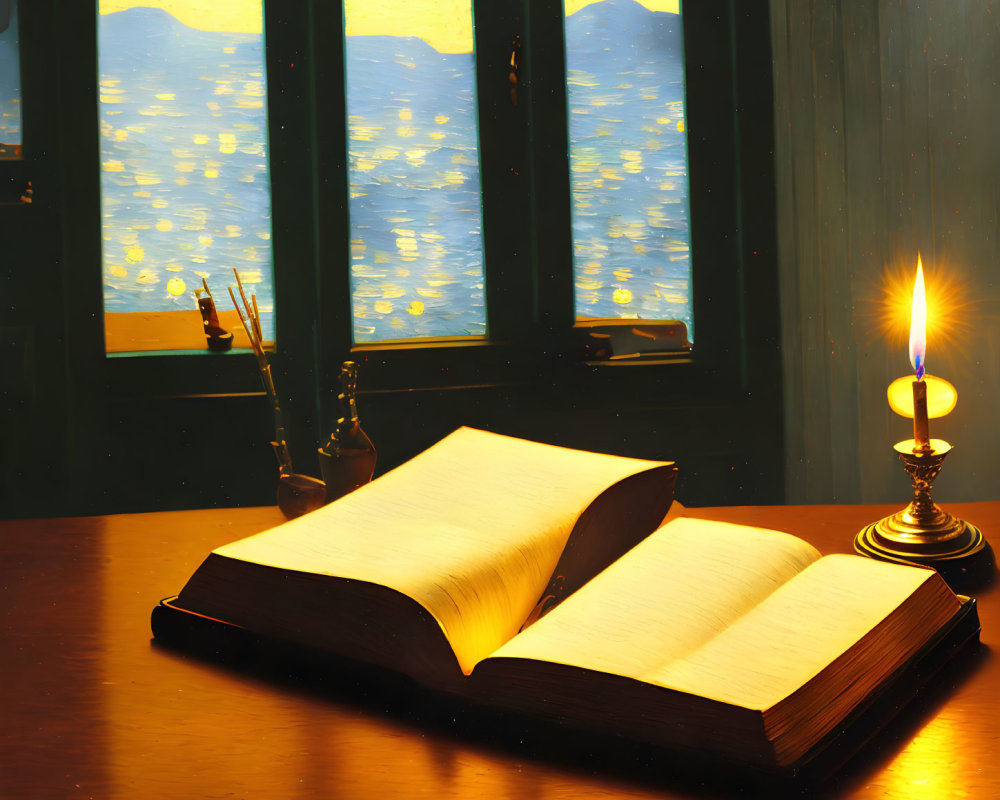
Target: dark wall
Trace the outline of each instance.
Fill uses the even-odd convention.
[[[783,327],[788,493],[789,502],[907,502],[910,485],[891,447],[913,435],[908,421],[889,411],[885,390],[891,381],[912,372],[907,355],[905,301],[894,332],[883,325],[888,276],[904,279],[911,287],[918,253],[922,256],[932,314],[928,327],[927,371],[952,381],[959,393],[958,406],[948,417],[931,422],[931,434],[955,445],[935,485],[937,500],[985,500],[1000,497],[1000,487],[990,466],[1000,441],[996,417],[1000,383],[1000,284],[1000,206],[996,136],[1000,98],[1000,20],[991,2],[894,2],[781,0],[772,4],[776,124],[776,160]],[[935,302],[947,315],[932,316]]]
[[[33,101],[32,112],[22,118],[23,141],[32,143],[24,163],[0,162],[0,404],[3,438],[0,444],[0,516],[12,513],[44,515],[62,506],[69,480],[67,452],[73,445],[73,409],[66,358],[66,271],[62,250],[62,221],[66,212],[61,208],[63,164],[54,130],[58,117],[53,106]],[[55,61],[44,56],[22,62],[22,99],[43,96],[57,85]],[[46,10],[44,1],[38,4],[20,3],[20,24],[22,40],[25,24],[33,25]]]

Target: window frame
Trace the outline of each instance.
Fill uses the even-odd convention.
[[[332,375],[344,357],[365,361],[363,387],[383,391],[411,387],[423,366],[425,383],[448,386],[448,378],[430,379],[434,373],[462,374],[475,363],[480,377],[499,384],[530,379],[545,362],[580,363],[584,360],[571,341],[575,323],[562,0],[539,0],[516,4],[476,3],[476,26],[489,340],[474,346],[467,341],[403,341],[341,346],[333,359]],[[594,381],[623,381],[628,370],[661,370],[685,383],[708,381],[702,387],[742,393],[750,391],[755,370],[772,377],[780,368],[771,352],[778,343],[776,251],[774,225],[769,27],[766,1],[742,5],[740,15],[732,4],[694,4],[684,9],[692,254],[692,294],[699,335],[693,352],[657,362],[589,364]],[[510,37],[522,35],[521,99],[516,109],[509,104],[506,79]],[[499,370],[483,372],[484,350],[496,350]],[[507,142],[503,158],[492,157]],[[744,195],[744,188],[753,185],[755,195]],[[614,379],[595,377],[611,370]],[[350,292],[347,279],[339,291]],[[754,280],[744,279],[749,267]]]
[[[350,336],[349,269],[349,223],[346,210],[346,106],[343,87],[343,26],[340,7],[310,1],[305,15],[285,4],[266,3],[269,141],[271,166],[277,330],[275,359],[299,360],[290,353],[304,349],[304,331],[289,318],[315,309],[320,347],[336,365],[350,354],[365,355],[391,372],[396,352],[404,365],[423,353],[431,362],[481,358],[481,350],[494,348],[517,361],[534,362],[540,352],[557,352],[559,358],[573,358],[567,338],[574,325],[570,194],[562,4],[559,0],[506,4],[477,0],[475,9],[488,337],[353,343]],[[741,341],[741,278],[744,211],[741,193],[739,124],[734,74],[738,30],[732,17],[696,4],[684,10],[687,64],[694,305],[699,331],[692,355],[672,361],[719,364],[721,370],[740,366],[731,360]],[[515,108],[509,101],[507,78],[510,40],[517,33],[523,41],[520,102]],[[108,354],[110,372],[143,373],[137,362],[149,359],[169,365],[187,355]],[[314,194],[308,217],[281,211],[305,185]],[[211,372],[222,375],[242,367],[216,366]],[[375,382],[383,389],[394,383],[388,376]]]

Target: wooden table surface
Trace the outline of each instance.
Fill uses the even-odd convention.
[[[161,597],[175,594],[211,548],[282,522],[276,508],[248,508],[0,522],[0,798],[443,798],[644,798],[728,795],[763,796],[768,792],[755,785],[720,784],[716,775],[678,777],[669,760],[645,754],[632,766],[622,753],[585,740],[554,747],[536,738],[473,733],[467,721],[431,713],[398,696],[339,688],[329,692],[165,649],[150,641],[149,612]],[[926,800],[1000,797],[1000,666],[993,654],[1000,635],[1000,591],[994,586],[977,592],[983,643],[951,665],[851,763],[808,795]],[[816,506],[689,509],[688,514],[787,530],[813,542],[825,553],[850,551],[854,532],[895,507]],[[947,510],[980,526],[988,538],[1000,543],[1000,503],[951,504]]]

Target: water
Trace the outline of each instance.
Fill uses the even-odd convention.
[[[691,274],[682,28],[679,15],[649,11],[631,0],[610,0],[585,7],[566,20],[570,132],[570,153],[576,314],[582,317],[628,317],[683,320],[693,330],[690,278]]]
[[[265,338],[273,338],[273,308],[270,197],[267,149],[266,83],[260,35],[205,32],[188,28],[163,11],[137,8],[99,17],[99,54],[102,176],[102,228],[106,311],[156,311],[197,308],[194,293],[204,276],[222,308],[230,305],[224,287],[234,284],[232,269],[237,268],[248,291],[257,293]]]
[[[485,335],[486,320],[474,62],[473,54],[441,54],[419,38],[379,36],[348,37],[346,46],[349,143],[352,301],[355,342],[426,336]]]

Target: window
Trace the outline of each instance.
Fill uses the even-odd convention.
[[[338,8],[310,2],[308,12],[271,5],[266,66],[259,6],[252,0],[207,5],[168,0],[135,7],[136,0],[101,0],[99,24],[103,256],[107,331],[112,317],[188,320],[189,331],[199,331],[194,292],[206,278],[224,312],[231,271],[236,266],[258,296],[267,339],[288,338],[277,354],[306,353],[330,377],[343,357],[376,346],[381,353],[369,369],[387,375],[415,359],[412,347],[434,347],[423,373],[455,378],[449,361],[482,364],[481,357],[441,349],[476,344],[508,349],[491,379],[503,380],[544,353],[585,360],[593,319],[681,320],[689,336],[699,319],[699,355],[732,358],[742,319],[741,284],[724,273],[740,260],[748,209],[739,198],[740,143],[735,118],[732,44],[751,38],[734,30],[748,23],[691,7],[682,22],[678,0],[572,0],[512,6],[490,0],[348,1]],[[167,349],[158,332],[142,343],[107,349]],[[280,327],[273,312],[283,302],[295,311]],[[409,386],[408,377],[375,383],[384,388]],[[699,136],[687,141],[692,119]],[[686,347],[665,349],[687,358]]]
[[[21,93],[20,55],[18,24],[17,0],[0,0],[0,160],[19,160],[22,156]]]
[[[688,197],[683,31],[678,0],[599,0],[567,0],[565,24],[576,317],[613,317],[680,320],[693,328]]]
[[[480,176],[475,87],[476,77],[471,4],[449,0],[381,0],[356,0],[345,3],[345,63],[350,191],[352,319],[354,343],[417,337],[481,336],[486,333]]]
[[[350,345],[402,340],[463,337],[522,339],[542,315],[569,321],[611,317],[681,321],[693,329],[683,37],[678,0],[568,0],[559,35],[565,40],[565,62],[534,69],[535,82],[561,86],[567,119],[541,114],[521,71],[521,23],[514,19],[509,34],[490,29],[505,13],[492,3],[433,0],[422,2],[348,0],[344,5],[344,100],[348,180]],[[102,224],[106,350],[110,351],[197,349],[204,345],[196,297],[204,285],[213,290],[225,326],[241,334],[226,293],[235,266],[258,297],[266,340],[275,339],[266,81],[260,0],[229,0],[208,6],[170,0],[100,0],[99,41]],[[499,48],[510,57],[499,66],[505,86],[478,97]],[[563,138],[568,165],[543,163],[539,149]],[[537,192],[540,175],[569,175],[564,194]],[[557,261],[526,263],[551,247]],[[551,229],[541,215],[559,220],[564,216],[567,230]],[[484,176],[480,142],[489,145],[484,155],[495,177]],[[534,41],[525,53],[541,62],[541,45]],[[554,215],[545,195],[566,209]],[[571,302],[558,286],[571,287]]]
[[[483,335],[487,318],[478,154],[476,72],[497,69],[474,54],[471,6],[444,0],[420,3],[384,1],[345,3],[348,154],[350,189],[352,330],[354,344],[414,337]],[[683,32],[677,0],[569,0],[565,7],[566,83],[568,96],[570,187],[560,204],[571,203],[574,304],[577,318],[613,317],[680,320],[693,328],[687,165]],[[515,296],[539,282],[536,275],[520,281],[517,269],[494,269],[506,257],[494,236],[485,254],[498,295]],[[488,160],[516,162],[519,137],[539,135],[523,127],[508,137],[491,137],[490,128],[503,122],[480,108],[479,133],[489,141]],[[520,34],[511,36],[510,63],[498,66],[510,85],[510,103],[497,110],[508,118],[519,93]],[[566,121],[533,119],[530,124],[545,138]],[[550,170],[550,165],[527,164],[530,172]],[[505,43],[480,32],[495,48]],[[513,197],[513,202],[531,203],[531,197]],[[566,236],[563,232],[545,230],[545,236]]]
[[[196,297],[206,285],[215,298],[224,328],[238,334],[241,327],[225,288],[234,284],[233,268],[238,268],[243,283],[257,295],[264,339],[274,339],[270,193],[263,30],[261,0],[216,0],[211,3],[186,3],[167,0],[101,0],[98,30],[102,225],[106,346],[108,351],[199,349],[206,345]]]

